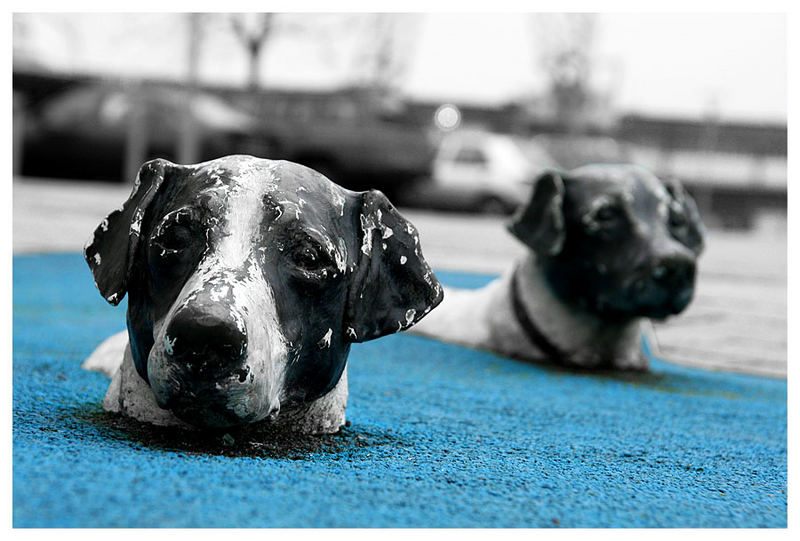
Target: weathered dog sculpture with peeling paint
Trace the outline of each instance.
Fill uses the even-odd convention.
[[[263,160],[247,156],[231,156],[192,166],[184,166],[157,159],[143,165],[129,199],[103,221],[84,250],[100,294],[114,306],[128,293],[127,331],[109,338],[83,365],[113,376],[103,407],[155,424],[199,427],[224,427],[268,420],[307,433],[335,433],[343,423],[347,396],[346,361],[351,343],[370,340],[411,327],[442,300],[442,289],[420,252],[417,232],[379,191],[353,192],[341,188],[313,170],[291,162]]]
[[[641,349],[641,323],[644,318],[662,319],[684,310],[693,296],[697,259],[703,248],[703,229],[695,204],[676,180],[664,183],[645,169],[631,165],[590,165],[565,173],[547,172],[537,180],[531,199],[512,219],[508,229],[530,249],[529,253],[500,278],[479,290],[448,290],[443,305],[412,332],[525,360],[545,360],[572,367],[646,370],[649,364]]]

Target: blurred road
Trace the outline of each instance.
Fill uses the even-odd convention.
[[[752,233],[709,232],[706,251],[701,260],[696,297],[689,309],[679,317],[655,325],[655,334],[662,357],[673,362],[715,369],[785,377],[787,362],[787,234],[779,225],[774,224]],[[130,190],[129,186],[98,183],[15,179],[13,186],[13,249],[15,254],[57,251],[70,252],[80,251],[91,233],[103,218],[126,199]],[[484,273],[501,273],[524,249],[505,231],[503,218],[403,209],[403,214],[417,226],[426,258],[435,269],[466,271]]]

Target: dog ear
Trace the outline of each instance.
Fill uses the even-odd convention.
[[[542,174],[536,181],[532,195],[527,205],[520,208],[511,219],[508,226],[510,232],[540,255],[555,256],[562,250],[565,237],[564,217],[563,212],[564,184],[560,175],[552,170]]]
[[[677,207],[677,215],[681,217],[676,225],[675,233],[684,244],[698,254],[702,252],[704,247],[704,236],[705,230],[703,225],[696,205],[693,199],[676,178],[670,178],[664,182],[665,187],[672,199],[672,204]]]
[[[421,253],[418,234],[413,225],[400,215],[384,194],[376,190],[361,193],[362,203],[359,219],[361,232],[359,256],[348,298],[345,330],[347,339],[353,342],[363,342],[406,329],[414,324],[441,302],[443,295],[442,287]]]
[[[157,159],[145,163],[140,169],[128,200],[118,209],[110,213],[95,230],[84,249],[84,256],[94,277],[95,283],[103,297],[112,305],[117,305],[126,294],[128,279],[135,251],[139,240],[141,227],[146,210],[151,203],[163,182],[168,171],[173,164],[163,159]]]

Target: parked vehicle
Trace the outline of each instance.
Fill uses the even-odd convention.
[[[392,196],[416,178],[430,175],[436,144],[429,134],[430,124],[409,119],[404,113],[403,102],[368,89],[347,89],[332,91],[272,90],[255,93],[244,89],[207,88],[193,94],[189,108],[195,133],[199,140],[198,162],[227,154],[251,154],[260,157],[295,161],[318,170],[335,181],[351,189],[379,188]],[[148,82],[131,87],[100,80],[71,81],[69,86],[62,80],[57,95],[51,98],[45,92],[54,81],[19,79],[19,87],[42,95],[26,117],[21,170],[22,175],[83,179],[122,180],[126,145],[135,127],[130,120],[137,110],[143,115],[139,137],[145,141],[145,159],[160,157],[176,161],[181,127],[187,107],[187,91],[178,84]]]
[[[415,178],[430,175],[432,162],[436,151],[436,142],[430,133],[431,125],[413,121],[404,114],[403,103],[399,100],[392,100],[368,89],[344,89],[332,92],[292,91],[269,91],[256,96],[239,96],[241,101],[259,120],[259,134],[267,143],[260,154],[266,157],[291,160],[312,167],[343,186],[353,189],[379,188],[391,196],[402,190]]]
[[[529,197],[532,184],[538,174],[546,167],[557,167],[556,163],[544,149],[528,141],[519,140],[507,135],[478,130],[462,130],[449,133],[442,140],[432,166],[432,175],[417,182],[410,191],[400,199],[403,204],[428,207],[470,210],[495,214],[507,214],[512,212]]]
[[[139,139],[144,143],[145,159],[160,157],[175,161],[180,130],[187,106],[187,93],[179,88],[149,86],[130,90],[115,84],[90,83],[65,91],[42,106],[41,111],[27,122],[22,155],[22,174],[28,176],[102,180],[133,181],[123,177],[126,142],[133,128],[131,118],[137,112],[141,114]],[[188,103],[193,129],[199,141],[198,161],[213,159],[241,148],[254,131],[257,122],[251,115],[236,109],[220,98],[202,92],[194,94]]]

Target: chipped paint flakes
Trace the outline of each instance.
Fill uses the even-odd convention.
[[[374,214],[362,215],[360,218],[363,235],[361,250],[365,255],[370,256],[372,247],[373,233],[376,230],[380,232],[381,240],[385,240],[393,236],[393,230],[381,221],[383,216],[381,210],[377,209]],[[388,247],[386,242],[382,242],[381,246],[385,251]]]
[[[217,302],[223,301],[229,294],[231,290],[230,286],[226,283],[219,283],[216,288],[214,288],[209,292],[209,296],[212,301]]]
[[[144,209],[140,208],[137,208],[134,214],[130,229],[130,233],[137,236],[140,234],[141,230],[142,221],[144,216]]]
[[[332,332],[332,328],[329,328],[323,337],[318,341],[317,345],[320,349],[329,348],[331,343]]]
[[[369,256],[371,255],[372,239],[372,235],[377,226],[374,217],[370,215],[364,215],[363,213],[360,217],[361,227],[363,233],[361,251],[364,255]]]
[[[348,336],[349,337],[355,340],[358,338],[356,333],[353,327],[349,327],[348,325],[346,332]]]
[[[100,254],[96,252],[93,258],[95,265],[100,266],[101,264],[102,259]]]
[[[342,255],[341,250],[337,250],[332,241],[327,236],[323,238],[326,248],[333,259],[337,269],[341,272],[345,272],[346,268],[345,256]],[[339,244],[340,248],[343,247],[343,243],[342,239],[339,239]]]
[[[178,337],[172,339],[165,333],[164,340],[164,349],[167,354],[171,356],[174,354],[174,347]]]
[[[341,194],[335,186],[331,186],[331,191],[332,201],[334,208],[338,209],[339,214],[340,218],[344,214],[345,200],[344,196]]]
[[[407,261],[407,257],[405,255],[401,255],[403,256],[400,256],[400,263],[401,265],[405,265]]]

